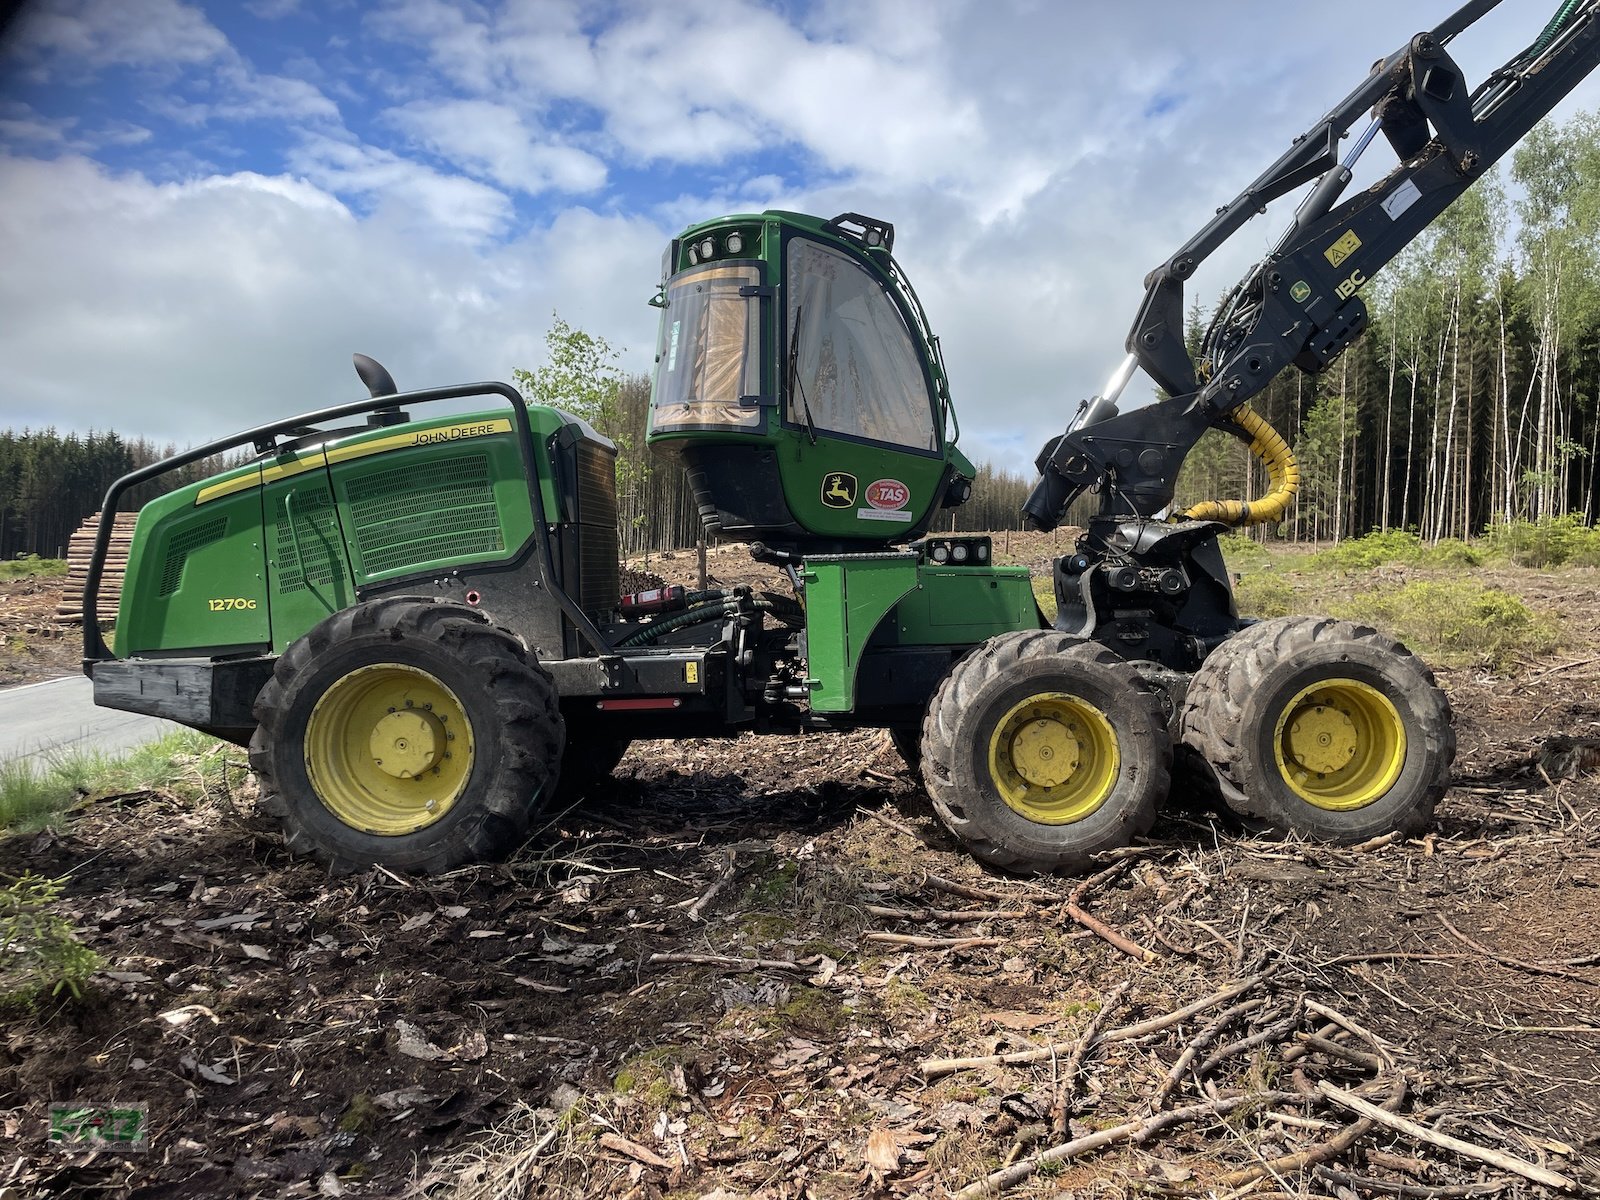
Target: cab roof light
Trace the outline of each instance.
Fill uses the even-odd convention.
[[[830,231],[849,238],[870,249],[880,249],[892,253],[894,238],[894,228],[891,223],[852,212],[847,212],[836,216],[824,226]]]

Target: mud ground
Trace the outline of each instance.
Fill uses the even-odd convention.
[[[1521,1173],[1372,1127],[1336,1153],[1292,1168],[1282,1161],[1352,1130],[1353,1114],[1310,1099],[1272,1100],[1292,1082],[1381,1096],[1403,1078],[1402,1114],[1425,1127],[1560,1174],[1581,1195],[1600,1189],[1600,782],[1552,774],[1538,753],[1552,734],[1600,736],[1600,610],[1591,573],[1565,573],[1523,588],[1568,630],[1559,651],[1501,674],[1440,672],[1459,719],[1456,781],[1426,838],[1339,850],[1251,836],[1191,796],[1177,795],[1149,840],[1075,896],[1080,879],[1012,880],[982,872],[937,825],[916,782],[881,733],[634,744],[609,788],[547,822],[513,862],[418,880],[377,872],[339,880],[285,854],[239,766],[195,802],[157,791],[101,801],[57,832],[0,840],[0,874],[68,875],[65,910],[106,964],[89,997],[0,1025],[0,1187],[21,1196],[945,1196],[1041,1149],[1185,1106],[1251,1102],[1044,1166],[1008,1195],[1548,1195]],[[45,1143],[51,1101],[147,1103],[149,1150],[72,1154]],[[1150,1034],[1095,1042],[1068,1079],[1063,1065],[1104,1005],[1106,1027],[1145,1023],[1238,982],[1244,1012],[1219,1004]],[[1032,1060],[930,1070],[929,1060],[1021,1053]],[[727,550],[709,560],[713,578],[734,583],[742,566]],[[673,579],[693,573],[693,552],[648,565]],[[1087,911],[1137,951],[1117,948],[1070,913]],[[1202,1059],[1261,1034],[1210,1068]]]

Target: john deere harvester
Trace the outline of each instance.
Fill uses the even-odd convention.
[[[111,527],[102,525],[85,597],[85,664],[100,704],[170,718],[248,745],[266,807],[282,817],[289,846],[343,869],[373,864],[436,871],[510,851],[540,807],[607,774],[632,739],[884,727],[921,774],[941,818],[982,861],[1017,872],[1075,868],[1145,832],[1169,792],[1175,744],[1192,767],[1187,786],[1208,786],[1239,811],[1309,837],[1345,841],[1424,826],[1445,786],[1455,745],[1447,702],[1421,661],[1371,628],[1311,617],[1251,622],[1238,617],[1216,537],[1233,526],[1281,517],[1299,478],[1289,447],[1246,403],[1286,367],[1323,372],[1367,325],[1359,289],[1600,61],[1599,0],[1565,3],[1532,45],[1471,92],[1445,47],[1494,3],[1480,0],[1398,50],[1149,278],[1123,367],[1044,450],[1027,517],[1051,529],[1080,494],[1098,493],[1089,527],[1053,569],[1058,617],[1043,618],[1024,568],[995,566],[988,538],[936,533],[938,515],[970,497],[974,469],[961,452],[939,344],[896,257],[890,224],[849,212],[828,221],[785,211],[730,216],[691,227],[669,245],[656,304],[661,316],[649,443],[685,466],[706,529],[772,567],[773,588],[620,594],[613,445],[579,420],[494,382],[400,393],[382,366],[356,356],[369,396],[226,437],[118,480],[104,500],[109,515],[130,487],[214,454],[251,447],[248,464],[165,495],[140,511],[111,654],[103,640],[96,600]],[[1183,344],[1184,281],[1263,204],[1314,183],[1282,240],[1227,296],[1196,355]],[[1274,480],[1267,497],[1173,509],[1175,477],[1186,454],[1210,427],[1244,439]],[[1375,186],[1343,199],[1355,160],[1381,132],[1399,163]],[[1138,367],[1166,398],[1124,413],[1117,402]],[[1342,162],[1340,140],[1369,111],[1374,116]]]

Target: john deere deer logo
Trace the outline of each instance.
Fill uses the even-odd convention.
[[[842,472],[831,472],[825,476],[822,484],[821,497],[823,504],[831,508],[843,509],[852,507],[856,503],[857,489],[857,481],[854,475]]]

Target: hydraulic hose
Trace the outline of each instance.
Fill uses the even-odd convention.
[[[673,630],[754,611],[773,612],[778,608],[770,600],[726,599],[706,604],[654,621],[616,643],[616,649],[636,648],[650,644]]]
[[[1536,57],[1548,47],[1581,6],[1581,0],[1568,0],[1557,11],[1528,52],[1528,57]]]
[[[1256,500],[1203,501],[1182,512],[1184,519],[1218,521],[1231,526],[1240,527],[1277,522],[1283,517],[1299,488],[1300,474],[1299,467],[1287,442],[1262,417],[1247,406],[1242,406],[1229,415],[1232,422],[1249,439],[1249,450],[1265,467],[1269,476],[1270,488],[1268,494]]]

